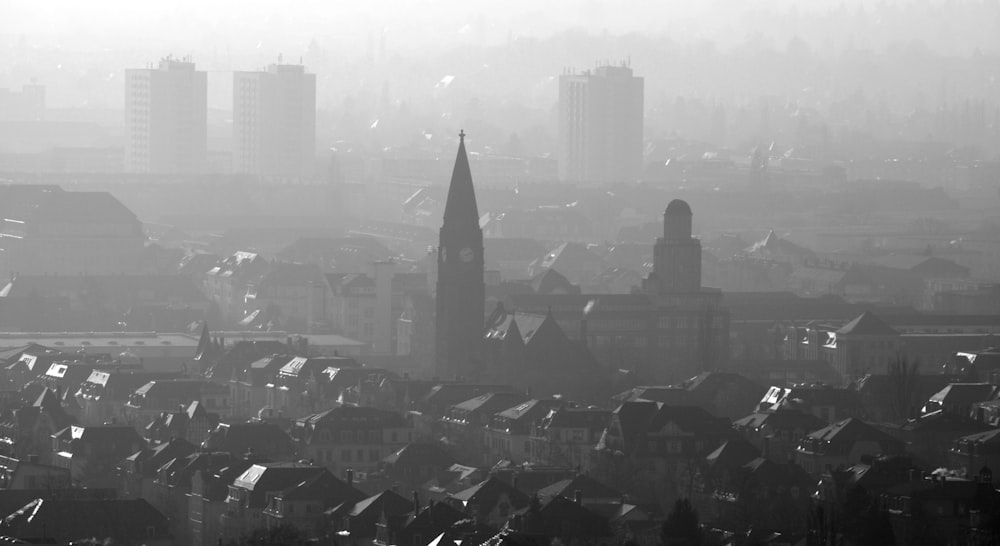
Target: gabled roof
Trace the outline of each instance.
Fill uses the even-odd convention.
[[[776,430],[797,430],[812,431],[823,427],[825,423],[818,417],[813,414],[793,409],[780,408],[776,411],[755,413],[734,421],[733,427],[747,429],[757,429],[765,427]]]
[[[879,318],[873,312],[866,311],[836,331],[838,335],[890,336],[896,336],[900,333],[894,329]]]
[[[390,490],[386,490],[382,492],[357,502],[347,512],[348,516],[355,517],[366,515],[375,516],[380,513],[391,514],[404,514],[413,509],[413,502]]]
[[[964,436],[959,439],[960,442],[979,444],[1000,445],[1000,429],[992,429],[992,430]]]
[[[621,500],[622,492],[585,474],[578,474],[574,478],[562,480],[541,489],[537,493],[538,497],[544,501],[557,496],[562,496],[573,499],[578,491],[584,499],[610,499]]]
[[[934,402],[946,407],[957,406],[970,408],[972,404],[989,400],[996,398],[999,390],[997,386],[987,383],[952,383],[942,389],[930,397],[929,401]]]
[[[951,433],[955,436],[994,429],[987,424],[964,415],[948,411],[938,410],[909,420],[900,427],[903,431],[922,433],[931,433],[940,432]]]
[[[496,503],[501,495],[506,495],[515,509],[527,506],[529,501],[528,496],[494,475],[485,480],[465,490],[449,495],[449,498],[467,505],[476,505],[487,508],[492,508]]]
[[[345,502],[356,502],[364,499],[365,495],[352,486],[336,477],[328,471],[316,473],[317,474],[283,490],[274,497],[286,500],[322,500],[325,506],[330,507]]]
[[[319,467],[308,464],[285,462],[281,463],[274,463],[254,464],[233,481],[233,487],[250,490],[249,507],[263,508],[266,504],[268,493],[277,493],[323,473],[330,473],[323,467]]]
[[[720,466],[724,468],[735,468],[743,465],[760,456],[760,450],[741,437],[736,437],[728,440],[708,455],[705,459],[708,464],[713,467]]]
[[[452,412],[464,413],[481,412],[490,415],[495,413],[512,407],[525,401],[527,397],[520,393],[512,392],[501,392],[499,393],[487,393],[452,406]]]
[[[548,268],[531,278],[531,286],[535,293],[540,294],[548,294],[561,293],[572,294],[580,292],[580,288],[574,285],[563,275],[553,268]]]
[[[111,538],[116,543],[130,544],[148,540],[159,541],[168,538],[169,534],[167,518],[144,499],[64,500],[46,500],[39,498],[4,518],[0,530],[7,535],[30,537],[46,536],[64,544],[84,537]]]
[[[548,414],[549,410],[565,405],[565,403],[559,400],[551,399],[543,400],[533,399],[496,413],[496,417],[512,421],[526,420],[530,422],[540,419]]]
[[[421,442],[419,443],[411,443],[382,459],[382,462],[393,465],[406,466],[421,466],[426,465],[430,466],[447,467],[454,463],[453,458],[448,452],[441,447],[435,444]]]
[[[828,445],[827,452],[836,453],[846,453],[858,441],[875,441],[884,449],[891,446],[902,447],[901,441],[856,418],[848,418],[808,434],[807,439],[819,442],[823,442]]]
[[[668,424],[672,424],[686,432],[697,434],[727,434],[731,429],[730,424],[727,420],[716,417],[701,407],[695,406],[681,406],[661,405],[658,411],[651,418],[649,422],[649,430],[653,432],[658,431]]]

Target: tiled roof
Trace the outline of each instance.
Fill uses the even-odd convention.
[[[870,311],[866,311],[836,331],[837,335],[855,335],[878,336],[892,336],[900,334]]]

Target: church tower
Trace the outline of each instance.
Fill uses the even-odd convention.
[[[697,293],[701,291],[701,260],[702,252],[700,240],[692,237],[692,213],[689,205],[684,200],[676,199],[668,204],[664,216],[664,228],[663,237],[658,239],[654,248],[654,263],[653,276],[655,280],[647,290],[662,294]]]
[[[464,143],[464,132],[460,132],[459,147],[449,188],[439,240],[437,271],[436,314],[436,375],[442,379],[472,375],[479,366],[480,348],[484,331],[485,313],[484,256],[483,238],[470,168]]]

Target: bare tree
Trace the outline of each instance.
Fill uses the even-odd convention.
[[[901,421],[909,418],[916,402],[917,387],[920,375],[919,370],[919,361],[915,359],[910,359],[900,352],[888,362],[887,372],[889,385],[889,403],[892,419]]]

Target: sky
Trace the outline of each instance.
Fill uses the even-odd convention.
[[[27,35],[37,42],[72,47],[187,47],[200,49],[230,47],[292,48],[307,45],[313,38],[338,47],[346,54],[361,55],[381,42],[383,33],[390,48],[441,48],[464,43],[497,43],[524,36],[540,38],[569,28],[593,32],[662,34],[685,40],[721,41],[751,33],[771,13],[791,13],[803,18],[833,10],[862,11],[866,10],[980,3],[996,0],[764,0],[544,0],[370,0],[349,2],[342,0],[293,0],[287,3],[270,0],[176,0],[153,2],[146,0],[3,0],[5,15],[0,21],[0,35],[12,36]]]

